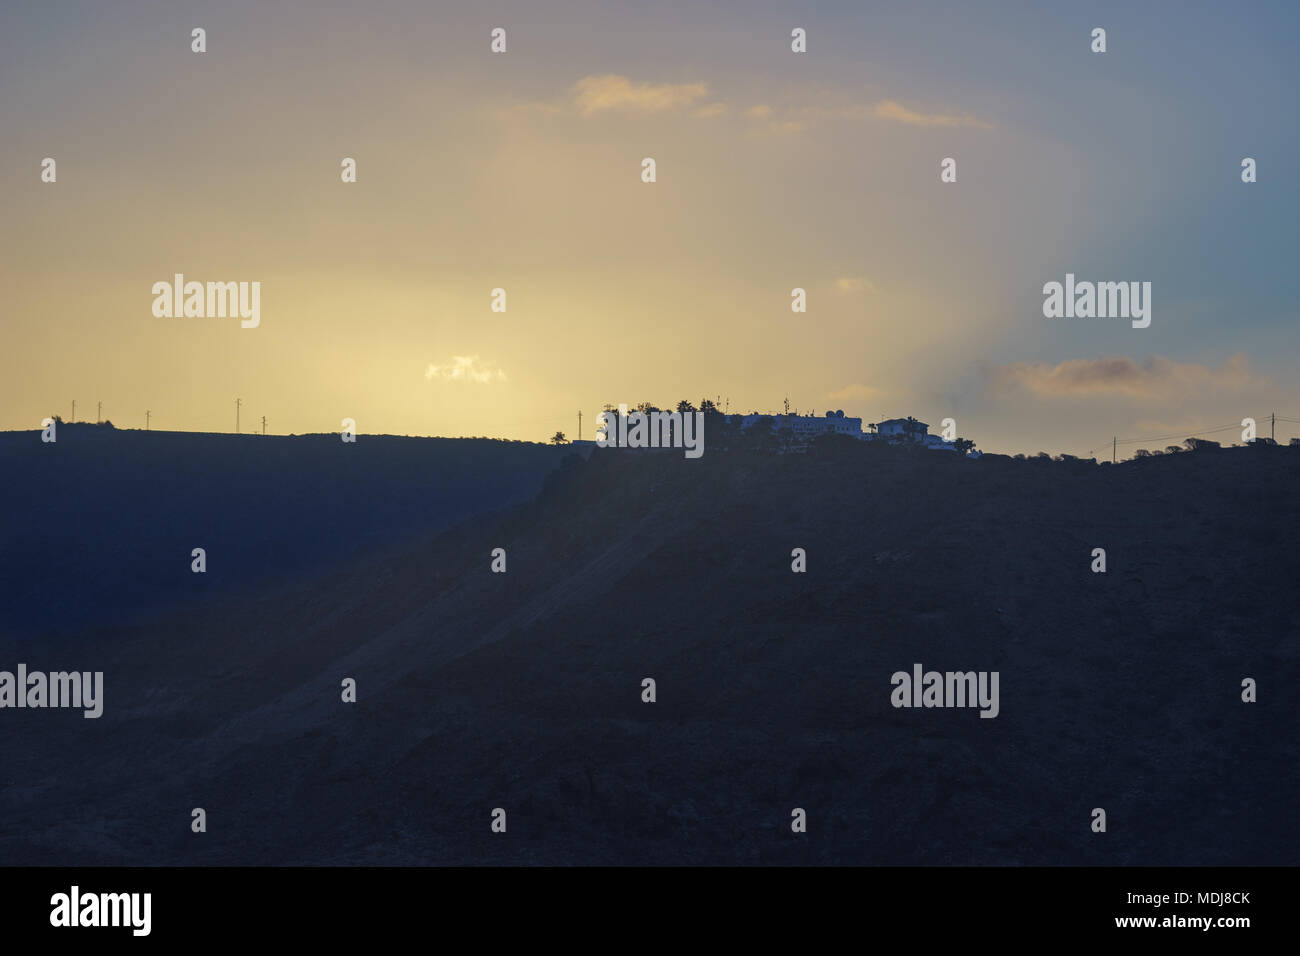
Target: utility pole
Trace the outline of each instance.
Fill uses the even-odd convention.
[[[72,400],[72,416],[71,421],[74,422],[76,421],[75,415],[76,409],[76,400]]]
[[[102,400],[97,403],[97,424],[102,424]]]
[[[1117,440],[1117,436],[1113,436],[1112,449],[1112,463],[1115,464],[1117,463],[1116,450]]]
[[[1275,421],[1276,417],[1275,412],[1271,414],[1271,422],[1270,437],[1275,443]]]
[[[578,412],[578,440],[581,441],[582,435],[582,412],[580,409]]]
[[[146,429],[148,432],[150,425],[151,411],[147,410],[146,413]]]
[[[266,432],[266,417],[262,415],[261,419],[262,427],[262,435],[265,436]]]
[[[242,404],[242,399],[237,398],[236,406],[237,414],[236,430],[236,434],[239,434],[240,428],[240,408]]]

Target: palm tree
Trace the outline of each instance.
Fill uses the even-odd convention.
[[[558,446],[568,443],[565,434],[561,431],[557,431],[551,439],[551,443]]]

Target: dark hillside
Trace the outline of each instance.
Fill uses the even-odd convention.
[[[429,536],[469,516],[513,505],[532,496],[564,450],[527,443],[462,439],[422,439],[361,435],[355,444],[344,444],[338,435],[265,436],[117,430],[92,424],[60,424],[57,443],[43,444],[37,431],[0,433],[0,471],[8,503],[0,519],[0,633],[59,633],[155,615],[160,608],[201,597],[229,600],[242,589],[328,568],[354,554]],[[207,573],[190,573],[191,551],[197,546],[207,550]]]
[[[356,557],[327,574],[310,573],[221,609],[181,610],[99,642],[91,634],[55,652],[34,641],[0,643],[0,661],[106,671],[108,704],[97,722],[64,712],[13,711],[0,765],[0,855],[13,862],[213,863],[475,863],[1298,864],[1295,794],[1300,779],[1293,689],[1300,676],[1299,448],[1237,449],[1148,459],[1116,466],[919,453],[857,445],[822,445],[806,456],[598,451],[587,461],[570,456],[526,505],[427,538],[399,557]],[[892,708],[890,676],[919,662],[927,669],[1000,672],[1000,711]],[[189,810],[207,809],[209,833],[191,834]],[[508,810],[508,834],[489,832],[492,808]],[[791,808],[807,809],[808,833],[790,833]],[[490,573],[492,548],[507,548],[508,573]],[[340,703],[342,678],[357,679],[358,703]],[[1241,702],[1242,678],[1258,680],[1259,702]],[[1090,832],[1092,808],[1107,810],[1108,833]],[[1091,573],[1092,548],[1106,548],[1108,572]],[[807,573],[790,572],[794,547],[807,549]],[[641,702],[642,678],[657,680],[657,703]]]

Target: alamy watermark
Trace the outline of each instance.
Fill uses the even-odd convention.
[[[18,663],[16,672],[0,671],[0,708],[82,708],[86,719],[100,718],[103,711],[103,672],[28,672],[26,664]]]
[[[155,297],[152,308],[154,317],[240,317],[242,328],[257,328],[260,323],[260,281],[207,282],[185,281],[183,273],[174,274],[172,282],[160,281],[153,284],[151,292]]]
[[[911,674],[902,671],[896,672],[891,676],[891,703],[894,708],[933,707],[959,708],[979,706],[981,718],[996,718],[1000,712],[999,695],[999,672],[951,672],[923,671],[922,663],[915,663]]]
[[[704,412],[633,411],[629,413],[627,404],[619,404],[617,412],[603,411],[597,414],[596,443],[599,447],[654,448],[684,448],[685,458],[700,458],[704,452]]]
[[[1147,328],[1151,321],[1151,282],[1076,282],[1074,273],[1066,273],[1064,284],[1054,281],[1044,284],[1042,291],[1044,296],[1043,315],[1049,318],[1129,318],[1133,328]]]
[[[71,885],[69,893],[57,893],[51,896],[50,925],[56,927],[129,927],[136,937],[148,936],[151,931],[151,893],[82,893],[78,885]]]

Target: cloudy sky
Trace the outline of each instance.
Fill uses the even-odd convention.
[[[96,400],[118,426],[201,430],[234,430],[235,397],[274,433],[337,431],[348,416],[361,432],[544,439],[612,403],[724,397],[732,410],[840,409],[869,421],[911,414],[933,424],[948,416],[986,451],[1082,453],[1120,438],[1188,432],[1272,413],[1300,420],[1300,321],[1294,291],[1298,217],[1300,14],[1293,4],[770,3],[764,2],[48,3],[0,10],[0,315],[0,428],[35,428],[47,414],[94,416]],[[1152,282],[1152,325],[1136,330],[1124,319],[1045,319],[1042,286],[1070,272],[1082,280]],[[262,322],[154,317],[152,285],[179,272],[196,281],[260,281]],[[507,30],[508,53],[489,52],[491,28]],[[1258,183],[1241,183],[1242,157],[1258,161]],[[790,52],[792,28],[807,29],[808,53]],[[957,160],[957,183],[939,182],[942,158]],[[340,182],[342,158],[357,159],[357,183]],[[207,53],[191,53],[191,28],[207,30]],[[1090,52],[1092,28],[1106,28],[1108,52]],[[807,290],[808,313],[791,313],[792,288]],[[57,183],[40,182],[42,158],[57,160]],[[642,158],[656,159],[657,183],[641,182]],[[489,308],[496,287],[507,290],[507,312]]]

